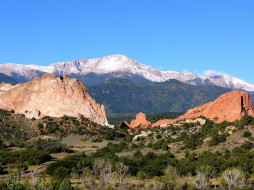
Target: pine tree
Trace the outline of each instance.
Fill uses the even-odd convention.
[[[59,189],[60,190],[72,190],[71,184],[69,179],[67,178],[65,178],[61,183]]]

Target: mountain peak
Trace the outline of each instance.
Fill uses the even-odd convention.
[[[112,55],[103,56],[101,59],[105,59],[103,58],[107,59],[111,59],[114,58],[112,59],[125,60],[127,59],[134,60],[124,55],[120,54],[114,54]]]
[[[91,81],[92,84],[98,84],[108,78],[123,78],[130,79],[137,82],[138,81],[162,82],[171,79],[175,79],[184,83],[201,86],[209,86],[213,85],[230,88],[234,90],[254,91],[254,86],[244,81],[220,72],[210,70],[205,72],[205,76],[200,77],[191,73],[183,73],[175,71],[161,71],[151,66],[145,65],[138,62],[124,55],[118,54],[104,56],[100,58],[88,59],[75,60],[67,62],[62,62],[54,63],[48,66],[29,65],[7,64],[0,65],[0,71],[5,74],[11,77],[18,82],[25,82],[41,76],[45,73],[54,73],[58,75],[68,75],[76,77],[87,85],[86,80]],[[90,80],[89,76],[97,77],[95,78],[96,83]]]

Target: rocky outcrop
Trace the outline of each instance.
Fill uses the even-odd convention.
[[[160,120],[152,124],[152,127],[154,127],[167,124],[172,123],[178,121],[175,119],[162,119],[164,120]]]
[[[228,93],[227,93],[220,96],[219,98],[212,102],[210,102],[201,106],[188,110],[185,114],[176,119],[170,120],[171,119],[165,120],[161,120],[153,124],[152,127],[157,126],[168,123],[191,118],[196,118],[202,116],[204,116],[218,123],[225,121],[227,121],[232,122],[236,120],[240,120],[242,116],[246,115],[246,114],[254,117],[254,106],[252,105],[252,101],[249,97],[249,95],[247,92],[233,91]]]
[[[146,116],[145,114],[140,112],[140,114],[139,112],[136,116],[136,119],[132,120],[130,124],[129,125],[130,128],[135,128],[139,126],[142,128],[145,128],[149,126],[150,124],[151,126],[151,122],[146,120]]]
[[[24,114],[31,119],[33,117],[38,118],[46,115],[54,117],[60,117],[66,115],[75,117],[79,117],[81,115],[103,125],[108,125],[108,123],[103,105],[97,104],[95,100],[91,98],[87,91],[86,87],[80,82],[76,79],[67,77],[69,76],[58,77],[54,74],[46,74],[41,77],[33,80],[29,82],[23,84],[19,84],[14,86],[9,84],[4,83],[0,84],[0,108],[8,110],[15,110],[15,112]]]

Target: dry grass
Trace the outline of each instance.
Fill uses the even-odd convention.
[[[105,147],[108,143],[109,142],[117,143],[114,141],[103,140],[102,142],[92,142],[91,139],[89,139],[85,141],[81,140],[84,137],[77,135],[69,135],[71,136],[64,137],[61,142],[61,143],[65,144],[70,147],[81,148],[90,148],[94,146],[101,148]]]

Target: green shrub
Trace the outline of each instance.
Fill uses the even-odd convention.
[[[22,164],[26,162],[30,164],[28,165],[37,165],[45,162],[51,160],[52,157],[51,157],[49,153],[42,150],[31,149],[27,149],[27,150],[16,151],[14,152],[0,151],[0,162],[4,164],[13,163],[20,163]]]
[[[164,140],[160,140],[156,142],[152,145],[152,147],[154,150],[158,150],[158,149],[162,148],[162,144],[164,143]]]
[[[137,149],[138,147],[138,145],[134,143],[132,143],[131,148],[133,149]]]
[[[94,142],[102,142],[102,139],[98,138],[95,138],[90,141]]]
[[[169,149],[168,144],[166,142],[162,144],[162,150],[165,151]]]
[[[61,183],[59,189],[60,190],[71,190],[74,188],[71,187],[71,183],[69,179],[67,178],[65,178]]]
[[[57,180],[61,180],[65,178],[69,175],[69,172],[67,168],[61,166],[59,167],[54,171],[54,175],[53,175]]]
[[[246,115],[242,117],[240,121],[240,124],[246,126],[247,125],[251,125],[253,122],[254,118],[252,116]]]
[[[249,130],[246,130],[243,135],[243,137],[247,138],[253,135],[251,133]]]
[[[161,134],[157,134],[156,138],[159,139],[163,138],[162,137],[162,135]]]

